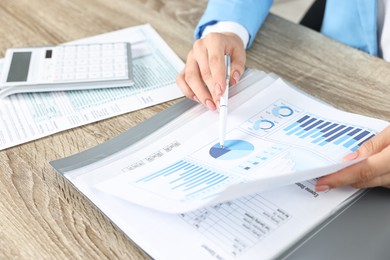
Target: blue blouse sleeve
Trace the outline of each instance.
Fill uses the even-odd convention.
[[[205,27],[216,23],[220,21],[230,21],[239,23],[247,29],[249,34],[249,42],[247,47],[250,47],[255,37],[257,32],[266,18],[269,12],[269,10],[274,0],[209,0],[207,7],[196,28],[194,35],[196,39],[200,38]]]

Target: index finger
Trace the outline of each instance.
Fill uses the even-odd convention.
[[[225,54],[226,44],[220,34],[214,34],[210,33],[204,40],[207,47],[207,59],[197,59],[202,77],[209,89],[214,101],[218,100],[218,96],[222,94],[224,89],[225,75],[225,70],[226,70],[224,58]],[[196,53],[197,56],[201,53]],[[197,52],[198,49],[194,50]]]

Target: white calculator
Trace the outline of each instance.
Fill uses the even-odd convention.
[[[130,43],[124,42],[119,43],[100,43],[76,45],[64,45],[44,47],[24,48],[20,48],[8,49],[5,56],[5,60],[0,81],[0,98],[16,93],[56,91],[77,90],[129,86],[134,85]]]

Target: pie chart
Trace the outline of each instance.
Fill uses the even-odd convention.
[[[226,140],[225,143],[224,148],[221,148],[219,143],[218,143],[211,147],[209,153],[213,158],[221,160],[232,160],[241,158],[246,156],[250,154],[254,149],[254,145],[246,141],[242,140]]]

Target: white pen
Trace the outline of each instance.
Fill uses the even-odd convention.
[[[230,71],[230,55],[226,54],[228,55],[225,55],[226,75],[226,79],[225,90],[223,94],[220,98],[219,109],[220,107],[219,122],[219,135],[220,149],[224,149],[225,138],[226,134],[227,119],[228,111],[228,101],[229,91]]]

